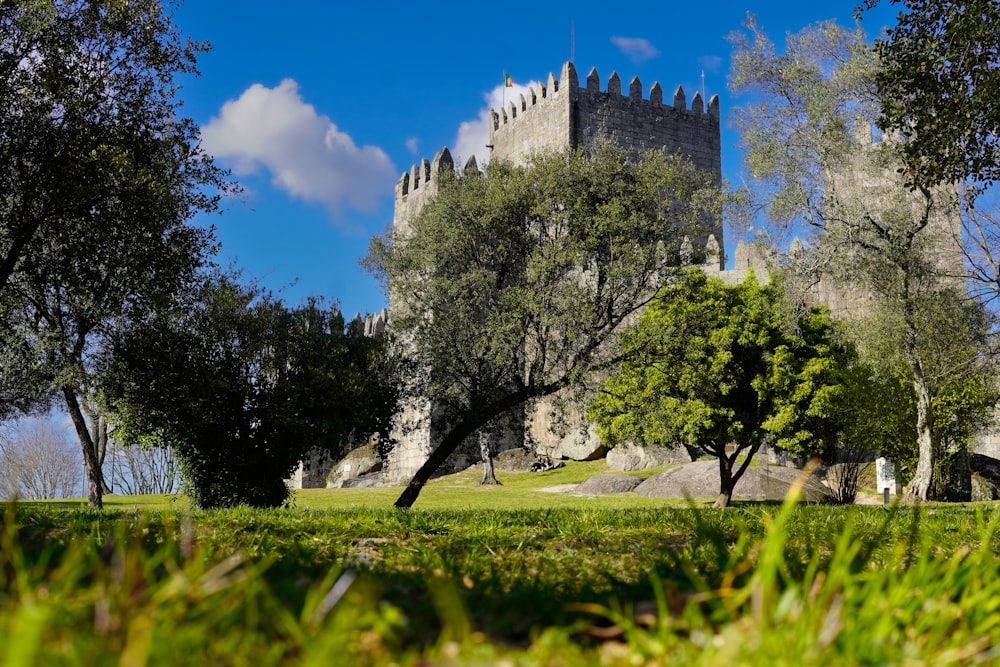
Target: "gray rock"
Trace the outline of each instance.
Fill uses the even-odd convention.
[[[600,440],[596,432],[596,427],[586,421],[584,414],[573,397],[559,396],[540,399],[528,412],[526,428],[534,446],[537,455],[557,459],[582,461],[597,460],[605,457],[609,450]]]
[[[579,495],[606,495],[618,493],[627,493],[632,491],[643,482],[642,478],[636,476],[616,474],[604,474],[589,478],[575,488],[573,493]]]
[[[609,468],[625,472],[651,469],[673,464],[689,463],[693,460],[685,447],[679,446],[675,448],[653,447],[642,447],[629,443],[629,444],[611,449],[607,455],[607,463]]]
[[[971,478],[971,501],[988,501],[1000,499],[1000,460],[980,454],[972,454],[970,458]]]
[[[341,488],[368,488],[386,486],[387,482],[381,473],[376,472],[343,480],[341,484]]]
[[[352,479],[380,471],[382,467],[382,461],[378,455],[375,447],[370,444],[366,444],[351,451],[339,462],[334,466],[327,477],[327,488],[339,488],[351,486],[346,483]]]
[[[695,462],[653,475],[634,490],[637,495],[648,497],[691,498],[716,498],[719,493],[719,468],[716,459]],[[801,470],[776,466],[750,467],[737,483],[733,495],[734,499],[783,500],[791,485],[801,474]],[[830,499],[830,491],[812,474],[803,489],[804,500],[811,502],[824,502]]]
[[[497,471],[510,472],[524,472],[529,471],[532,464],[535,460],[535,456],[525,449],[518,447],[500,452],[494,459],[494,465]]]

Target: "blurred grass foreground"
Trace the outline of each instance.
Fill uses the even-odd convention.
[[[630,504],[624,497],[605,507],[578,496],[574,506],[528,507],[518,500],[529,492],[515,483],[483,493],[494,509],[457,499],[450,509],[391,510],[376,492],[367,507],[358,491],[346,506],[336,507],[336,493],[300,496],[295,507],[273,510],[192,511],[183,500],[149,499],[144,507],[122,498],[103,513],[65,503],[7,504],[0,533],[0,665],[549,665],[936,665],[997,664],[1000,644],[999,510],[991,505],[900,507],[802,506],[793,495],[782,505],[746,504],[722,512],[691,503]]]

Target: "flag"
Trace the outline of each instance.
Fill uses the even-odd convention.
[[[505,87],[513,87],[512,77],[508,74],[505,71],[504,75]]]

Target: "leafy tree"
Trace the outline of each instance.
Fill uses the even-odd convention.
[[[1000,20],[1000,5],[994,0],[890,0],[902,7],[896,22],[875,45],[879,66],[875,79],[880,101],[879,126],[902,134],[901,156],[910,182],[927,186],[971,180],[981,185],[993,184],[1000,176],[1000,113],[995,102],[1000,96],[1000,33],[995,29]],[[867,0],[870,8],[879,0]]]
[[[975,438],[993,426],[995,407],[1000,397],[996,362],[989,353],[990,332],[989,314],[981,304],[969,299],[963,299],[960,290],[926,295],[920,307],[921,316],[917,340],[931,397],[930,414],[935,473],[929,494],[940,499],[953,493],[941,462],[964,455],[973,445]],[[919,463],[918,453],[913,446],[912,435],[917,419],[917,404],[899,339],[903,330],[899,313],[886,308],[855,324],[853,334],[859,341],[860,356],[859,373],[849,385],[854,388],[844,398],[853,417],[844,435],[845,442],[877,452],[899,464],[903,480],[911,480]]]
[[[915,439],[919,463],[906,492],[910,500],[927,500],[934,464],[932,404],[934,393],[921,332],[924,310],[938,295],[951,295],[961,260],[954,221],[955,191],[918,184],[913,190],[897,177],[901,143],[889,140],[872,146],[872,124],[878,109],[875,56],[860,30],[849,32],[833,23],[823,23],[788,37],[784,54],[780,52],[751,18],[745,31],[731,36],[735,48],[731,84],[734,92],[751,96],[752,100],[734,113],[745,150],[746,169],[759,184],[773,225],[785,229],[792,226],[813,231],[805,264],[814,278],[832,277],[842,285],[855,286],[870,293],[885,312],[892,312],[899,327],[899,355],[906,367],[916,404]],[[936,334],[945,338],[953,334],[941,328]]]
[[[100,507],[102,492],[100,423],[88,423],[88,406],[94,406],[96,385],[90,364],[94,351],[120,319],[140,319],[146,311],[163,306],[212,250],[212,232],[188,225],[195,214],[214,210],[225,176],[199,148],[197,125],[180,115],[177,76],[195,73],[195,58],[207,46],[184,39],[172,21],[170,8],[155,0],[58,0],[51,2],[5,2],[0,5],[0,251],[0,301],[4,365],[18,373],[2,380],[19,388],[15,407],[55,394],[64,403],[78,434],[88,475],[89,503]]]
[[[879,126],[901,137],[900,160],[907,183],[930,187],[951,183],[961,190],[962,236],[968,282],[978,298],[993,301],[1000,295],[1000,217],[995,184],[1000,176],[1000,113],[995,102],[1000,95],[1000,33],[994,28],[1000,21],[1000,4],[992,0],[945,2],[926,0],[891,0],[902,7],[896,23],[875,44],[879,65],[875,78],[880,105]],[[867,5],[872,8],[879,0],[868,0]]]
[[[643,445],[674,446],[679,443],[699,448],[719,461],[720,489],[716,507],[728,507],[735,486],[764,442],[801,454],[832,454],[841,425],[837,406],[842,389],[838,380],[847,352],[833,343],[830,317],[815,310],[801,319],[799,335],[789,332],[786,311],[774,288],[760,286],[752,276],[742,284],[731,286],[694,269],[663,290],[635,326],[622,335],[621,346],[627,359],[594,400],[590,413],[604,442],[614,445],[627,442]]]
[[[601,144],[588,153],[568,152],[537,154],[527,168],[491,161],[484,176],[441,174],[440,190],[409,226],[373,240],[366,263],[388,286],[393,304],[393,328],[415,371],[406,390],[410,400],[429,400],[443,428],[441,440],[396,502],[397,507],[411,507],[424,484],[465,439],[527,402],[587,382],[594,372],[613,367],[617,361],[616,332],[639,313],[677,263],[680,243],[685,234],[704,238],[706,228],[719,218],[719,195],[711,176],[680,158],[652,152],[635,162],[612,144]]]
[[[0,167],[0,291],[5,286],[37,239],[65,231],[68,223],[98,218],[107,224],[126,213],[159,212],[168,201],[173,208],[184,207],[189,214],[210,207],[212,197],[194,186],[217,182],[219,174],[198,147],[198,127],[190,120],[179,116],[176,75],[196,73],[195,59],[208,45],[184,39],[172,21],[170,6],[155,0],[55,0],[51,2],[3,2],[0,9]]]
[[[103,389],[115,425],[114,438],[125,444],[157,444],[174,447],[188,491],[199,507],[278,506],[289,497],[285,481],[299,460],[314,447],[336,453],[353,440],[385,428],[393,407],[385,391],[391,387],[384,366],[384,341],[365,337],[359,321],[347,327],[337,308],[326,309],[317,299],[292,309],[257,287],[242,285],[230,275],[212,275],[175,310],[161,312],[125,331],[114,347]]]

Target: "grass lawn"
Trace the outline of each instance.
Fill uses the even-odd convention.
[[[577,482],[607,470],[599,460],[543,473],[505,473],[500,487],[479,487],[477,470],[433,480],[411,511],[391,509],[399,489],[302,490],[288,509],[194,511],[182,497],[109,498],[104,513],[86,509],[78,502],[24,503],[7,508],[0,538],[0,665],[278,665],[691,665],[995,664],[1000,658],[1000,513],[991,505],[902,508],[743,504],[724,512],[693,503],[620,496],[592,498],[539,490]]]

